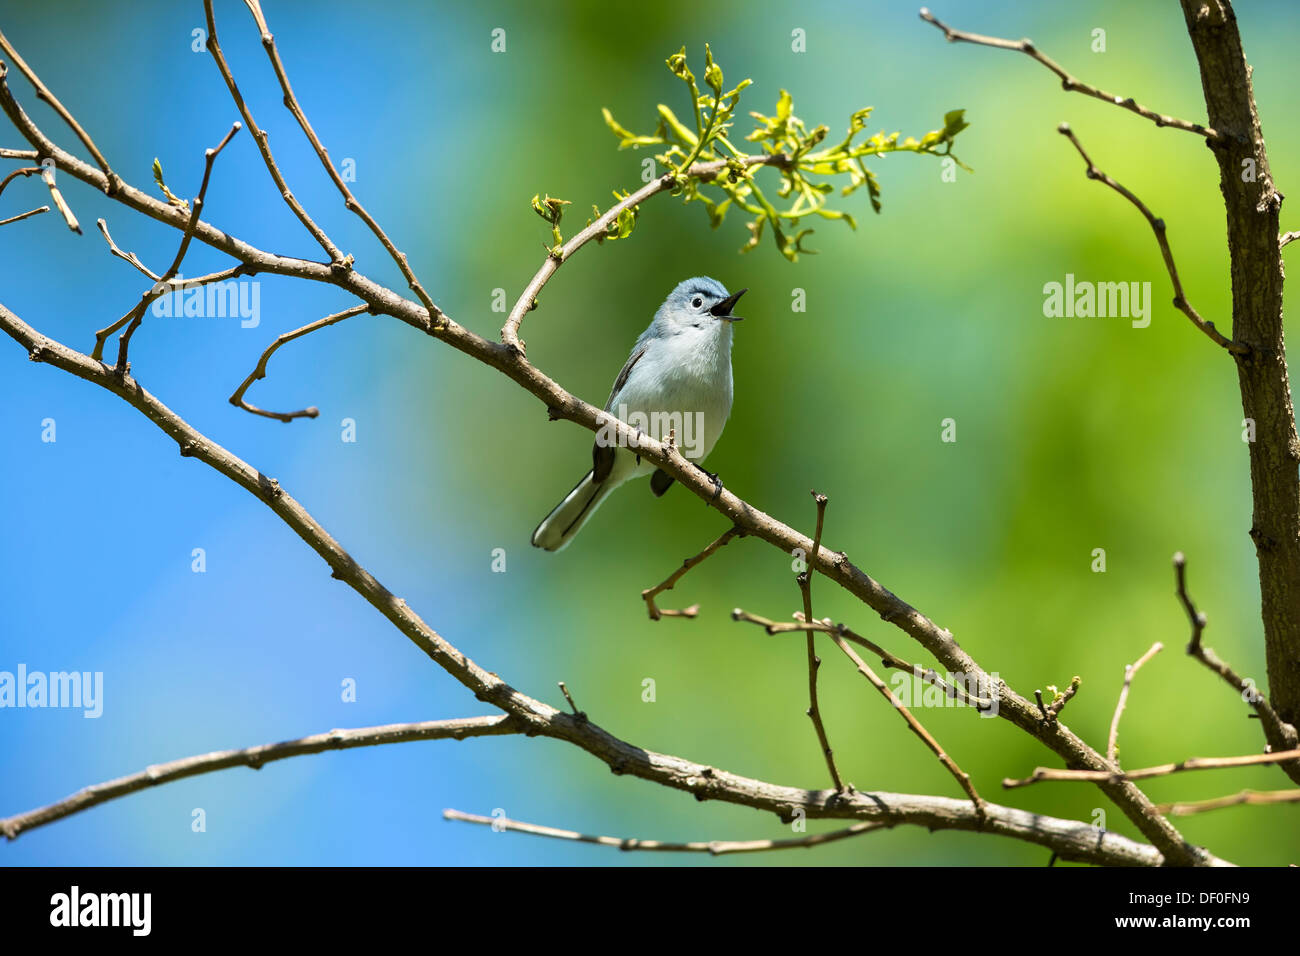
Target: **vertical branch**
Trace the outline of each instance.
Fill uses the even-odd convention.
[[[839,774],[820,712],[818,697],[818,676],[821,660],[816,653],[814,632],[810,630],[806,634],[806,644],[810,703],[807,713],[812,721],[836,791],[843,792],[845,787]],[[802,594],[804,619],[806,624],[813,624],[811,589],[811,566],[819,551],[823,528],[825,511],[828,501],[828,497],[813,490],[812,494],[817,505],[817,515],[813,546],[804,570],[797,578]]]
[[[229,131],[216,147],[205,150],[205,165],[199,191],[191,204],[191,214],[172,263],[152,290],[141,298],[141,303],[130,313],[130,322],[120,339],[116,368],[119,373],[124,373],[128,367],[128,351],[131,338],[142,322],[147,306],[163,292],[167,291],[169,284],[178,274],[200,218],[213,166],[217,157],[242,126],[236,120]],[[102,349],[103,339],[97,337],[97,349]]]
[[[339,268],[350,267],[350,262],[310,216],[289,188],[270,151],[267,133],[258,126],[240,92],[219,44],[216,29],[212,0],[204,0],[205,13],[208,36],[206,44],[251,135],[257,144],[265,165],[284,201],[330,257],[332,264]]]
[[[1236,358],[1244,418],[1254,422],[1255,440],[1248,445],[1253,501],[1253,521],[1250,533],[1256,547],[1270,696],[1282,720],[1295,726],[1300,720],[1300,585],[1300,450],[1290,391],[1283,334],[1283,271],[1278,237],[1281,196],[1274,187],[1251,81],[1232,5],[1226,0],[1180,0],[1192,45],[1198,59],[1209,122],[1222,135],[1210,145],[1220,168],[1221,189],[1225,204],[1233,305],[1233,339],[1251,348],[1250,354]],[[1282,741],[1269,741],[1281,750]]]

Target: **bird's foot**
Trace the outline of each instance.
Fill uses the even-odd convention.
[[[712,473],[702,469],[701,470],[709,479],[714,487],[714,491],[711,497],[710,502],[717,500],[721,493],[724,486],[723,482],[717,473]]]

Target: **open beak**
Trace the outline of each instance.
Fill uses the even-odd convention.
[[[740,291],[719,302],[710,309],[710,313],[721,320],[733,322],[742,320],[743,317],[732,315],[732,310],[738,301],[747,291],[747,289],[741,289]]]

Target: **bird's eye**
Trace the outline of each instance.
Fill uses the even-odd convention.
[[[702,307],[703,303],[702,297],[697,295],[691,301],[692,307],[698,310]]]

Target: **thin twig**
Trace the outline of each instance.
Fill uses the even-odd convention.
[[[1289,231],[1279,236],[1279,248],[1284,248],[1292,242],[1300,238],[1300,231]]]
[[[333,165],[325,148],[301,107],[293,91],[282,61],[258,0],[245,0],[258,28],[263,46],[269,58],[284,95],[284,103],[297,121],[331,179],[344,198],[346,207],[362,219],[398,266],[410,289],[415,293],[427,310],[431,324],[436,324],[445,318],[410,268],[407,256],[397,248],[377,222],[357,199]]]
[[[814,632],[810,630],[805,633],[809,697],[807,714],[813,723],[820,747],[837,793],[844,790],[844,784],[837,768],[820,710],[818,696],[818,674],[822,662],[816,653]],[[815,621],[812,611],[810,560],[815,560],[819,553],[828,498],[814,489],[810,492],[816,504],[816,522],[811,555],[803,570],[797,577],[803,603],[805,624]]]
[[[888,687],[849,645],[841,635],[831,632],[831,638],[836,644],[855,665],[857,669],[890,703],[907,723],[909,727],[926,745],[960,785],[972,802],[977,817],[983,818],[985,814],[985,804],[973,785],[970,776],[961,769],[943,749],[937,741],[898,699]]]
[[[525,344],[519,337],[519,329],[525,315],[537,306],[537,298],[542,289],[562,264],[586,244],[607,234],[610,226],[625,209],[632,209],[658,193],[675,188],[679,185],[678,173],[669,171],[616,203],[561,246],[558,252],[548,255],[512,308],[501,330],[501,340],[512,353],[521,357],[525,354]],[[712,179],[733,162],[739,162],[745,166],[788,166],[792,159],[784,153],[748,156],[738,160],[718,160],[695,164],[684,174],[705,181]]]
[[[36,215],[50,211],[50,206],[41,206],[23,213],[0,221],[0,226],[18,222]]]
[[[577,706],[565,682],[560,680],[558,684],[575,717],[586,720],[586,713],[580,710]]]
[[[1185,760],[1129,771],[1099,771],[1037,767],[1031,776],[1019,779],[1005,778],[1002,786],[1007,789],[1019,788],[1043,781],[1066,782],[1113,782],[1141,780],[1189,771],[1234,768],[1248,766],[1277,764],[1300,758],[1300,749],[1287,751],[1216,758],[1189,758]]]
[[[290,189],[269,148],[268,134],[258,126],[239,90],[218,41],[212,0],[204,0],[207,34],[206,46],[212,56],[234,102],[258,147],[264,162],[283,200],[325,251],[336,268],[344,270],[351,268],[351,258],[344,255],[309,215]]]
[[[777,622],[737,608],[732,611],[732,619],[739,622],[752,623],[762,627],[769,635],[808,631],[838,634],[848,640],[865,648],[880,659],[883,666],[911,672],[914,676],[939,689],[950,699],[960,699],[979,710],[987,710],[993,706],[995,700],[971,694],[957,683],[950,684],[944,681],[933,668],[925,668],[908,662],[848,628],[843,624],[833,624],[828,617],[808,624],[803,621]]]
[[[698,615],[699,605],[695,604],[680,610],[658,608],[654,599],[658,594],[670,589],[689,571],[727,544],[735,537],[744,535],[743,529],[734,526],[722,534],[702,551],[695,555],[684,560],[681,567],[677,569],[662,582],[654,587],[643,590],[641,595],[646,604],[650,619],[656,621],[664,617],[694,618]]]
[[[45,183],[50,193],[55,206],[61,214],[70,230],[79,235],[82,231],[78,219],[58,188],[55,180],[54,169],[50,166],[44,166],[42,170],[42,179]]]
[[[1233,354],[1244,355],[1250,351],[1249,347],[1224,337],[1217,329],[1213,322],[1202,318],[1186,298],[1166,233],[1166,225],[1163,219],[1156,217],[1146,205],[1133,193],[1097,167],[1067,123],[1061,123],[1058,127],[1058,132],[1067,137],[1087,164],[1086,175],[1089,179],[1100,181],[1121,195],[1136,207],[1148,221],[1156,238],[1175,293],[1173,305],[1185,314],[1193,324],[1218,345]]]
[[[260,769],[262,765],[291,757],[331,750],[346,749],[421,740],[453,739],[521,733],[519,724],[511,716],[485,716],[335,730],[287,741],[197,755],[148,767],[144,771],[87,787],[56,803],[0,820],[0,833],[12,840],[23,832],[128,794],[184,778],[238,766]]]
[[[283,344],[372,309],[368,304],[362,303],[316,321],[278,337],[262,354],[255,368],[244,380],[229,399],[230,403],[253,414],[286,422],[299,418],[317,418],[320,410],[315,406],[292,412],[277,412],[265,410],[252,405],[244,400],[244,394],[253,383],[266,377],[268,360]]]
[[[1160,127],[1169,127],[1192,132],[1212,140],[1220,139],[1220,135],[1216,130],[1201,124],[1158,113],[1139,104],[1131,97],[1120,97],[1083,82],[1070,74],[1062,67],[1044,54],[1029,39],[1015,41],[956,30],[934,17],[928,9],[922,8],[919,13],[920,17],[940,29],[949,42],[963,42],[1024,53],[1040,63],[1060,78],[1064,90],[1081,93],[1130,111],[1151,121]]]
[[[43,174],[44,168],[40,166],[33,166],[31,167],[23,167],[12,171],[0,181],[0,195],[12,180],[19,176],[28,177],[34,174]]]
[[[256,274],[257,268],[242,262],[237,265],[217,272],[191,279],[180,277],[173,277],[165,280],[161,279],[142,295],[140,302],[116,321],[96,332],[96,342],[90,356],[97,361],[102,361],[104,345],[108,338],[139,315],[143,315],[148,306],[161,297],[175,292],[199,288],[209,284],[222,282],[238,277]]]
[[[109,232],[105,220],[101,217],[96,224],[107,242],[111,254],[128,262],[154,282],[160,281],[161,277],[148,268],[133,252],[125,252],[116,245]]]
[[[191,204],[190,215],[180,243],[171,265],[161,277],[155,288],[163,287],[178,275],[198,222],[203,208],[212,170],[216,159],[242,127],[240,121],[235,121],[218,145],[205,151],[205,163],[199,191]],[[147,307],[152,300],[146,295],[130,316],[130,322],[119,341],[118,354],[115,367],[121,374],[127,369],[129,345],[132,337],[141,324]],[[97,334],[97,345],[102,341]]]
[[[1189,815],[1239,805],[1264,805],[1300,802],[1300,789],[1279,791],[1260,791],[1246,790],[1234,795],[1200,801],[1180,802],[1159,805],[1155,808],[1159,813],[1180,816]]]
[[[1290,750],[1300,745],[1300,736],[1295,727],[1282,719],[1272,707],[1267,697],[1256,687],[1241,677],[1211,649],[1202,645],[1202,635],[1207,624],[1207,617],[1197,609],[1186,587],[1186,559],[1181,551],[1173,556],[1177,595],[1187,614],[1193,631],[1186,652],[1197,659],[1228,684],[1247,702],[1253,707],[1263,726],[1267,740],[1273,750]],[[1300,764],[1282,768],[1294,780],[1300,772]]]
[[[1114,766],[1119,767],[1118,756],[1118,733],[1120,718],[1125,708],[1132,680],[1140,668],[1146,663],[1157,653],[1163,649],[1163,644],[1157,640],[1150,649],[1135,662],[1125,667],[1125,675],[1122,687],[1112,719],[1108,740],[1107,759]]]
[[[509,831],[575,842],[581,842],[616,848],[623,851],[698,852],[720,855],[798,848],[810,848],[878,830],[889,826],[881,823],[861,823],[839,830],[796,838],[743,841],[672,842],[592,835],[513,820],[503,817],[474,815],[448,808],[443,814],[445,820],[490,826],[497,832]]]
[[[112,197],[120,184],[120,180],[110,167],[107,161],[88,134],[54,95],[8,41],[4,34],[0,31],[0,48],[31,83],[35,90],[37,97],[49,105],[74,132],[90,153],[106,177],[107,183],[106,193]]]

